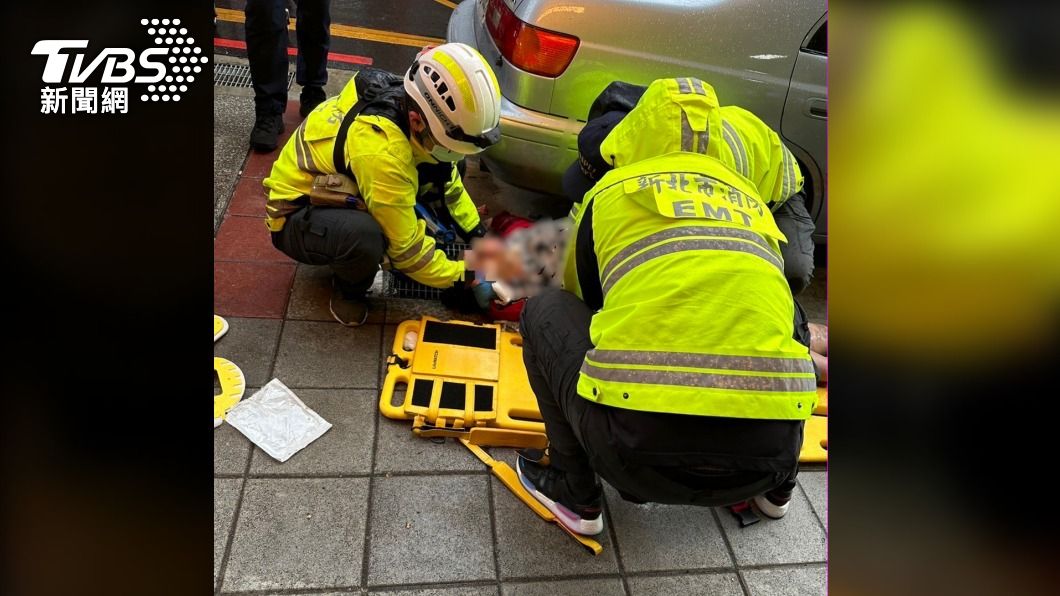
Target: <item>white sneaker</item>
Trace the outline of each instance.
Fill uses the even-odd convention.
[[[790,499],[782,504],[778,504],[774,502],[766,495],[760,495],[753,498],[753,503],[758,511],[767,517],[774,519],[779,519],[785,516],[790,505]]]

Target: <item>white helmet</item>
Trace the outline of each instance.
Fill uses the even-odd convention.
[[[460,43],[447,43],[426,51],[417,57],[405,75],[404,88],[425,117],[432,136],[442,147],[431,152],[441,161],[457,161],[463,156],[478,153],[499,140],[500,89],[493,71],[479,52],[467,45]]]

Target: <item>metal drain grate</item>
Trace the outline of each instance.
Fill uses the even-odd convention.
[[[415,281],[400,272],[392,271],[384,271],[382,283],[382,295],[389,297],[428,300],[438,300],[443,290],[426,286]],[[462,259],[464,251],[471,248],[469,244],[461,243],[455,243],[451,245],[438,245],[451,261]]]
[[[239,88],[250,88],[252,85],[250,71],[249,65],[214,62],[214,86],[232,87]],[[289,72],[287,76],[287,88],[290,89],[294,78],[294,73]]]

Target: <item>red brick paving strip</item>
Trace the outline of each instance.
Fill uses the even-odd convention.
[[[262,183],[283,146],[301,121],[298,111],[300,105],[296,101],[289,101],[284,117],[285,133],[281,135],[278,149],[268,154],[250,152],[228,205],[225,217],[215,240],[214,291],[215,313],[226,316],[283,319],[293,284],[296,264],[272,246],[264,221],[265,192]]]

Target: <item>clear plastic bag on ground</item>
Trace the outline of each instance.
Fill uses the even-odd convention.
[[[274,459],[283,462],[324,434],[332,425],[307,406],[287,387],[277,379],[273,379],[253,395],[232,407],[227,413],[226,421]]]

